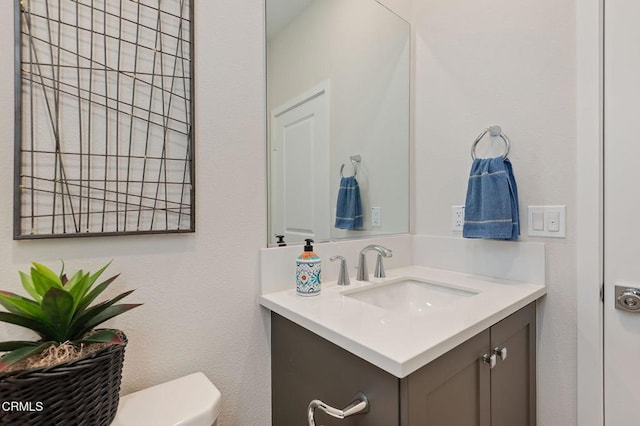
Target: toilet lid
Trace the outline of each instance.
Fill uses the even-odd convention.
[[[186,376],[127,395],[120,398],[117,415],[111,426],[211,426],[215,421],[220,411],[221,405],[221,395],[219,391],[202,372]]]

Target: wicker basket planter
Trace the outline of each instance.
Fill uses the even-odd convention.
[[[127,340],[123,333],[119,332],[124,344],[120,345],[114,344],[76,360],[48,367],[4,373],[0,373],[0,414],[0,424],[21,425],[109,425],[115,417],[118,405],[122,370],[125,348]]]

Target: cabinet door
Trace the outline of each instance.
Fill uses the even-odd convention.
[[[402,426],[490,426],[490,396],[489,391],[490,367],[482,361],[482,356],[487,353],[490,331],[486,330],[443,355],[424,367],[402,380],[401,390],[403,398],[402,413]]]
[[[364,393],[370,401],[369,414],[357,415],[340,420],[328,416],[317,409],[315,419],[317,425],[332,426],[391,426],[399,424],[399,379],[311,332],[272,312],[271,318],[272,376],[272,425],[277,426],[298,426],[307,425],[307,409],[309,402],[317,398],[330,405],[340,409],[344,408],[358,392]]]
[[[534,302],[498,323],[491,328],[491,347],[499,349],[507,348],[506,359],[502,360],[498,355],[496,367],[491,370],[491,410],[492,426],[536,426],[536,377],[535,373],[536,359],[536,310]]]

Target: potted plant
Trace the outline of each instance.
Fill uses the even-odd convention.
[[[110,262],[94,273],[79,270],[68,278],[64,271],[64,262],[60,274],[34,261],[29,274],[20,271],[22,286],[31,298],[0,290],[0,304],[7,312],[0,312],[0,321],[28,328],[39,335],[39,341],[16,341],[0,342],[0,352],[5,352],[0,361],[0,424],[76,424],[107,425],[113,420],[117,409],[124,352],[127,340],[124,334],[118,330],[95,328],[105,321],[136,307],[141,304],[116,304],[134,291],[128,291],[108,300],[93,304],[96,299],[120,274],[113,276],[96,284]]]

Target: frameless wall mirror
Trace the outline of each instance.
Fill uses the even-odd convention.
[[[287,244],[298,244],[311,237],[316,242],[349,238],[405,233],[409,230],[410,25],[384,5],[382,0],[266,0],[267,56],[267,91],[269,171],[269,245],[277,245],[276,235],[282,235]]]

